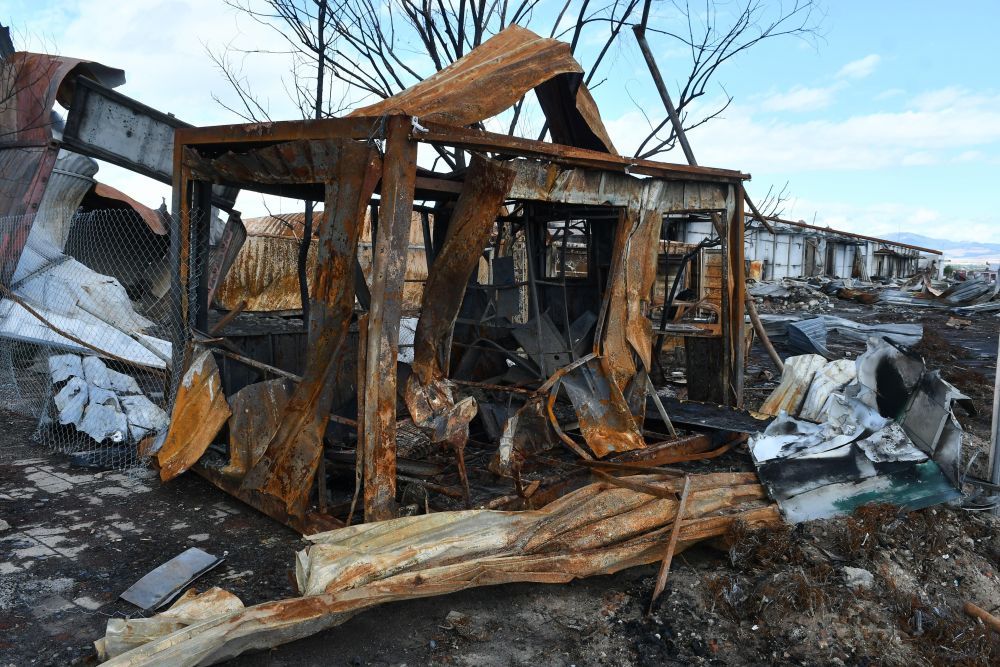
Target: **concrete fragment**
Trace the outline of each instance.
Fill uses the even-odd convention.
[[[847,587],[858,589],[870,589],[874,584],[874,576],[870,571],[860,568],[845,566],[843,570]]]

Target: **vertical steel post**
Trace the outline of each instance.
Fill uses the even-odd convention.
[[[373,247],[371,300],[366,367],[364,414],[364,429],[361,442],[364,456],[364,513],[366,522],[394,518],[396,511],[396,403],[398,342],[404,282],[415,186],[417,145],[409,136],[411,121],[409,117],[393,116],[388,119],[382,178],[381,201],[377,238]]]

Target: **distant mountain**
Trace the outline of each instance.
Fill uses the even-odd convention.
[[[907,244],[941,250],[946,258],[950,260],[967,262],[988,261],[997,262],[1000,258],[1000,243],[986,243],[971,241],[959,241],[930,237],[918,234],[906,232],[887,234],[885,238]]]

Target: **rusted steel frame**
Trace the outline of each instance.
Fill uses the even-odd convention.
[[[728,306],[730,319],[729,328],[729,371],[732,405],[738,408],[743,406],[745,339],[745,317],[746,297],[744,248],[744,193],[742,183],[733,185],[735,207],[727,230],[729,234],[725,264],[729,265],[728,278],[730,287],[729,291]]]
[[[430,193],[439,193],[443,195],[440,199],[453,199],[462,192],[463,182],[441,178],[437,178],[425,176],[417,176],[415,182],[415,190],[423,194]]]
[[[212,187],[210,182],[197,180],[192,183],[192,207],[195,218],[191,220],[192,236],[191,256],[192,264],[191,268],[197,279],[196,283],[191,284],[191,296],[196,302],[195,319],[191,325],[203,331],[208,328],[209,294],[209,281],[211,277],[209,265],[212,198]]]
[[[731,245],[727,225],[731,222],[727,215],[725,219],[717,213],[712,213],[713,224],[717,222],[716,228],[721,242],[720,249],[722,257],[721,266],[721,294],[720,298],[721,314],[719,318],[721,326],[721,344],[722,358],[720,384],[722,388],[721,396],[723,404],[730,405],[733,398],[730,392],[731,384],[733,341],[733,336],[731,316],[732,306],[732,284],[731,271],[732,265],[730,259]]]
[[[199,127],[184,127],[175,129],[175,144],[190,146],[206,145],[271,143],[307,139],[367,139],[382,136],[383,117],[346,117],[313,120],[267,122]]]
[[[239,480],[230,479],[221,473],[220,469],[197,463],[190,470],[216,487],[266,515],[302,534],[307,535],[343,527],[344,523],[331,515],[314,512],[305,512],[303,516],[298,516],[287,511],[285,504],[282,500],[261,492],[242,488]]]
[[[308,355],[302,381],[298,383],[283,413],[282,418],[262,457],[244,478],[242,485],[243,490],[257,490],[284,500],[288,514],[303,515],[323,446],[322,437],[330,415],[335,388],[330,380],[335,367],[341,360],[339,353],[352,318],[355,295],[354,284],[354,265],[365,209],[378,180],[380,161],[374,148],[362,142],[336,141],[336,154],[330,161],[325,189],[324,213],[317,240],[317,261],[313,280],[308,329]]]
[[[559,164],[658,177],[670,180],[732,182],[744,180],[750,177],[738,171],[658,162],[649,160],[624,158],[597,151],[525,139],[474,129],[420,121],[426,132],[414,132],[414,140],[435,145],[452,146],[474,151],[486,151],[500,154],[544,159]]]
[[[673,556],[675,552],[688,500],[691,484],[691,478],[689,474],[685,479],[678,506],[674,518],[667,549],[660,566],[649,609],[651,613],[658,598],[663,591],[667,581]]]
[[[394,115],[388,119],[382,178],[382,201],[376,244],[373,252],[371,298],[369,322],[364,402],[359,406],[359,413],[364,413],[360,442],[364,458],[364,513],[366,522],[395,517],[396,465],[396,400],[398,337],[415,184],[417,144],[409,139],[411,119]]]
[[[430,267],[425,284],[420,316],[414,338],[414,350],[413,373],[424,387],[447,376],[449,369],[449,350],[444,349],[458,315],[469,279],[478,264],[493,227],[493,222],[514,178],[514,171],[503,164],[474,155],[465,178],[465,185],[452,213],[445,241]],[[428,230],[425,234],[425,245],[430,235]]]

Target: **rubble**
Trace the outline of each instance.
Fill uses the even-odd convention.
[[[648,475],[614,478],[585,486],[537,510],[517,512],[471,511],[432,514],[364,524],[308,536],[311,545],[296,556],[296,581],[303,596],[240,609],[227,606],[214,615],[151,640],[104,663],[110,667],[122,665],[210,665],[262,646],[275,646],[342,623],[359,611],[392,601],[443,594],[472,587],[521,581],[558,583],[661,560],[664,536],[671,531],[680,505],[674,494],[690,484],[691,494],[683,525],[679,527],[677,549],[727,532],[736,521],[757,528],[779,522],[774,506],[763,502],[765,493],[752,474],[718,473],[687,477],[681,485],[675,476]],[[122,632],[120,619],[111,619],[104,645]]]
[[[933,372],[928,372],[918,357],[885,341],[871,338],[866,352],[855,360],[853,373],[844,361],[827,362],[816,354],[789,358],[781,385],[761,408],[778,416],[762,433],[752,435],[748,444],[761,478],[779,504],[787,521],[798,522],[848,513],[859,505],[871,502],[884,502],[915,509],[959,498],[960,494],[961,429],[952,410],[956,403],[970,410],[970,400]]]
[[[709,624],[691,632],[691,656],[703,660],[720,651],[713,624],[731,623],[729,638],[787,648],[756,660],[795,661],[806,637],[839,663],[869,661],[855,650],[907,634],[914,653],[997,656],[995,636],[968,629],[906,579],[960,553],[976,564],[977,600],[997,591],[997,580],[968,545],[927,517],[995,507],[997,498],[967,490],[997,484],[968,475],[976,458],[963,451],[963,420],[975,417],[973,399],[950,382],[962,371],[935,367],[936,325],[915,322],[917,311],[954,315],[942,326],[968,333],[999,306],[1000,281],[935,281],[933,250],[761,215],[745,192],[746,173],[697,166],[674,111],[670,111],[689,166],[619,157],[568,45],[512,25],[424,82],[342,118],[194,128],[105,89],[123,74],[96,64],[28,54],[57,68],[42,104],[64,100],[71,110],[65,137],[47,132],[3,199],[38,206],[40,194],[28,182],[67,174],[52,168],[57,157],[89,180],[91,152],[173,184],[175,216],[162,215],[96,182],[85,192],[51,185],[45,196],[79,203],[112,200],[132,209],[169,255],[160,277],[172,280],[183,321],[166,333],[138,311],[139,300],[166,298],[164,289],[100,273],[66,250],[66,216],[42,214],[20,227],[3,268],[0,337],[61,350],[46,359],[57,421],[95,441],[120,443],[149,458],[185,510],[188,471],[306,537],[294,561],[294,596],[272,589],[181,591],[222,560],[194,547],[150,572],[121,596],[146,611],[172,607],[147,619],[110,617],[96,651],[106,665],[207,665],[318,633],[386,603],[514,582],[559,583],[659,563],[634,599],[642,612],[628,621],[658,642],[649,652],[660,662],[676,657],[679,634],[667,638],[664,609],[699,598]],[[239,189],[320,201],[306,264],[309,302],[296,272],[306,217],[243,219],[232,207]],[[552,143],[486,132],[481,124],[533,92],[540,100]],[[730,562],[709,576],[673,571],[675,555],[696,544],[723,548]],[[448,174],[425,169],[416,160],[420,146],[463,150],[469,157]],[[150,155],[136,156],[117,126],[100,131],[100,117],[133,113]],[[490,632],[453,609],[441,626],[462,641],[488,641]],[[856,627],[879,603],[898,616],[873,640]],[[775,389],[772,372],[751,366],[755,334],[782,375]],[[770,393],[756,411],[744,404],[748,376]],[[124,371],[142,368],[164,378],[156,390]],[[966,601],[965,612],[995,628],[992,613]],[[222,539],[213,528],[186,536],[195,541]],[[170,417],[150,398],[169,391]],[[789,617],[800,626],[781,636]],[[229,212],[225,226],[212,207]]]

